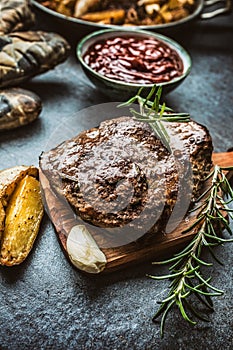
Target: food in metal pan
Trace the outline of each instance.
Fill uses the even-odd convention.
[[[65,15],[74,17],[93,22],[105,24],[139,25],[154,25],[168,23],[177,21],[190,15],[195,9],[195,0],[136,0],[132,1],[126,0],[121,0],[117,1],[113,0],[75,0],[37,0],[43,5],[49,8]]]
[[[10,89],[0,90],[0,131],[3,131],[17,128],[30,123],[36,119],[39,115],[42,109],[42,104],[40,98],[34,93],[30,91],[24,89],[18,88],[12,88]]]
[[[100,0],[76,0],[75,2],[74,15],[75,17],[79,17],[88,13],[90,9],[97,7],[98,8],[101,2]]]
[[[19,84],[38,74],[43,73],[53,68],[64,61],[68,56],[70,47],[66,40],[59,35],[54,33],[49,33],[41,31],[28,31],[26,32],[22,32],[12,33],[6,36],[1,36],[0,59],[0,88]]]
[[[44,1],[43,5],[52,9],[67,16],[72,16],[72,15],[76,1],[77,0],[55,0],[53,1]]]
[[[105,24],[119,24],[123,22],[125,17],[125,11],[122,9],[117,9],[113,10],[109,10],[94,12],[90,12],[85,14],[81,17],[82,19],[87,21]]]
[[[25,30],[29,28],[33,25],[35,21],[35,17],[31,9],[31,5],[29,0],[0,0],[0,35],[7,34],[11,32]]]
[[[0,264],[8,266],[11,266],[22,263],[28,255],[38,234],[44,211],[39,181],[38,180],[38,169],[33,166],[18,166],[0,171]]]

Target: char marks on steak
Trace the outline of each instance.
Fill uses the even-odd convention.
[[[40,168],[49,181],[52,189],[59,197],[66,198],[69,203],[79,218],[97,227],[105,228],[108,233],[113,227],[114,234],[119,235],[122,231],[124,235],[131,235],[132,240],[137,240],[143,234],[143,239],[151,237],[158,232],[164,232],[169,219],[178,199],[181,193],[180,207],[184,206],[183,202],[184,198],[194,199],[199,195],[203,182],[211,167],[212,145],[211,138],[206,128],[193,121],[186,123],[165,123],[171,140],[172,153],[170,154],[148,124],[137,121],[130,117],[121,117],[102,122],[99,127],[84,131],[77,136],[42,154],[40,161]]]

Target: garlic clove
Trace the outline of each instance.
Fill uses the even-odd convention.
[[[99,273],[104,270],[107,262],[106,258],[103,252],[101,251],[96,242],[88,230],[85,225],[75,225],[71,230],[68,236],[67,241],[67,250],[71,263],[81,270],[86,272],[95,274]]]

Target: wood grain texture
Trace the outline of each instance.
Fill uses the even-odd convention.
[[[175,230],[167,234],[155,234],[154,238],[150,240],[149,244],[143,245],[137,241],[126,245],[113,248],[102,249],[107,259],[107,264],[105,269],[102,273],[112,272],[121,269],[130,265],[146,261],[151,261],[165,258],[170,256],[191,240],[195,234],[195,230],[185,234],[181,233],[190,226],[195,220],[195,212],[186,216],[184,220],[179,223]],[[58,198],[51,188],[49,182],[40,170],[40,179],[43,190],[48,213],[53,223],[61,243],[63,249],[66,255],[66,240],[72,227],[79,224],[67,203]],[[217,153],[213,154],[213,163],[225,167],[233,165],[233,152],[229,152],[227,153]],[[229,178],[233,177],[233,171],[227,174]]]

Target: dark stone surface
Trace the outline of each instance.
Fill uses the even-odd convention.
[[[157,308],[156,302],[165,295],[169,283],[154,281],[146,277],[147,273],[158,274],[167,271],[167,267],[161,268],[154,267],[147,263],[107,276],[91,277],[83,275],[69,264],[62,252],[52,226],[46,216],[42,228],[32,252],[22,265],[11,268],[0,267],[0,288],[1,292],[0,313],[0,350],[46,349],[111,350],[133,349],[137,350],[198,349],[232,349],[233,324],[232,281],[232,245],[226,245],[216,249],[217,256],[225,262],[225,266],[215,265],[210,268],[215,286],[225,289],[225,294],[214,300],[215,312],[210,315],[211,322],[207,324],[201,322],[193,327],[183,321],[180,315],[174,311],[168,316],[167,331],[162,341],[159,335],[159,326],[152,323],[151,319]],[[170,34],[190,52],[193,62],[191,74],[181,86],[166,97],[166,102],[175,109],[182,111],[189,111],[194,119],[208,127],[213,138],[215,151],[225,151],[232,146],[233,118],[232,102],[233,44],[232,38],[233,26],[233,19],[232,15],[205,21],[200,21],[182,33]],[[51,134],[63,121],[67,120],[81,109],[103,102],[110,102],[107,98],[93,88],[86,79],[77,63],[73,54],[66,63],[24,85],[40,95],[44,106],[40,119],[29,126],[0,135],[1,146],[0,150],[1,168],[9,167],[18,164],[38,164],[38,157],[45,148]],[[98,125],[100,116],[85,120],[78,115],[80,128]],[[38,15],[38,27],[42,28],[53,27],[53,23],[45,22]],[[72,35],[74,44],[80,35],[73,31]],[[63,31],[62,27],[53,30]]]

